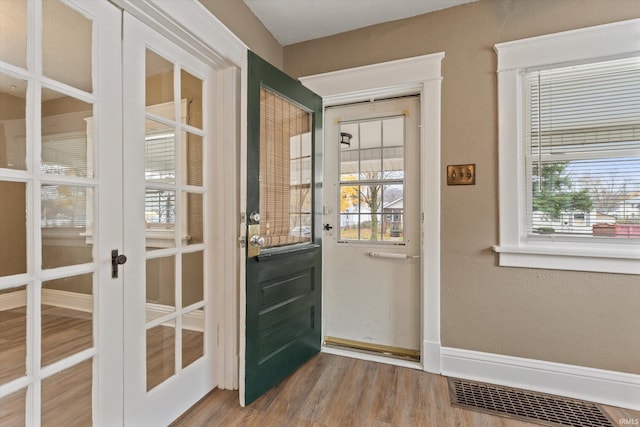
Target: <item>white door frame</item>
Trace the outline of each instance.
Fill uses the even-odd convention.
[[[444,52],[359,67],[299,78],[303,84],[324,98],[324,107],[411,94],[421,94],[421,211],[423,216],[422,225],[421,262],[421,333],[422,337],[421,360],[422,370],[434,373],[441,373],[440,358],[441,347],[440,338],[440,158],[441,89],[441,62],[444,57]],[[375,360],[391,363],[392,359],[376,358]]]

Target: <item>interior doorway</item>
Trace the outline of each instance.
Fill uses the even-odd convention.
[[[442,82],[441,65],[445,53],[435,53],[426,55],[358,67],[300,78],[303,84],[322,96],[325,107],[410,95],[420,94],[420,213],[420,310],[420,363],[402,361],[376,356],[365,355],[368,359],[418,368],[435,373],[441,373],[440,314],[440,205],[441,161],[440,154],[441,86]],[[347,352],[340,352],[349,356],[356,356]],[[322,351],[335,352],[325,347]]]

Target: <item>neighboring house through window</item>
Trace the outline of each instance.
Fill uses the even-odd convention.
[[[640,274],[640,180],[640,19],[498,44],[499,149],[500,153],[500,244],[495,248],[500,254],[500,265],[511,266]]]
[[[394,244],[404,244],[404,210],[403,206],[405,181],[404,146],[405,148],[405,116],[392,116],[379,118],[345,122],[340,124],[341,138],[348,138],[341,143],[340,164],[340,208],[339,219],[340,227],[339,242],[357,241],[376,242],[390,242]]]

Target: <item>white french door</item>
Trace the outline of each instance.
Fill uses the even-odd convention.
[[[207,206],[213,202],[205,184],[209,176],[207,157],[212,153],[211,104],[215,70],[125,12],[123,24],[124,91],[124,251],[128,259],[125,273],[124,304],[124,409],[126,425],[143,426],[165,425],[179,415],[215,386],[215,351],[216,331],[211,286],[213,274],[211,262],[205,262],[212,253],[211,231],[214,225]]]
[[[111,278],[110,250],[122,248],[121,92],[120,39],[120,11],[110,3],[67,0],[15,1],[0,1],[0,193],[3,202],[0,219],[0,426],[118,425],[122,418],[122,355],[122,278]]]
[[[107,1],[57,0],[0,0],[0,193],[4,202],[0,214],[0,426],[166,425],[215,386],[216,321],[213,306],[212,242],[214,201],[206,184],[210,178],[209,165],[220,164],[212,146],[213,69]]]

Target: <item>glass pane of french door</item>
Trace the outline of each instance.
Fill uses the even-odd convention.
[[[201,144],[204,134],[202,127],[203,80],[182,69],[182,64],[172,62],[148,48],[145,51],[145,129],[144,144],[145,154],[144,169],[145,191],[144,204],[146,263],[146,355],[147,392],[179,372],[184,365],[181,360],[183,355],[193,363],[203,353],[202,348],[193,348],[194,355],[186,354],[182,336],[185,330],[203,336],[203,318],[196,318],[190,323],[185,317],[204,313],[203,275],[204,267],[202,255],[204,251],[203,206],[204,187],[201,179],[196,181],[193,176],[202,176]],[[184,322],[193,328],[185,328]]]
[[[109,246],[121,244],[121,218],[108,216],[106,206],[115,207],[110,199],[121,180],[112,181],[100,168],[121,176],[118,150],[107,149],[107,143],[120,146],[119,123],[113,113],[120,101],[119,91],[106,92],[105,87],[118,88],[119,23],[119,11],[107,2],[9,0],[0,2],[0,190],[4,201],[0,217],[0,425],[34,426],[91,425],[102,420],[92,404],[101,400],[100,389],[114,384],[99,374],[113,367],[100,364],[98,356],[108,343],[108,331],[98,328],[98,322],[110,319],[96,316],[101,297],[108,294],[109,265],[98,261],[107,257]],[[102,305],[101,314],[119,310],[115,299],[115,306]],[[111,411],[115,408],[104,402],[103,409]],[[108,40],[118,41],[115,50]],[[99,224],[98,218],[113,218]]]
[[[213,219],[213,215],[206,215],[206,205],[209,195],[206,184],[208,163],[204,161],[212,139],[206,118],[211,116],[205,94],[212,83],[213,69],[135,19],[125,13],[124,40],[125,75],[124,90],[129,100],[125,107],[124,173],[125,252],[133,264],[129,268],[125,281],[125,421],[134,425],[158,425],[168,423],[213,387],[213,354],[206,345],[211,343],[211,331],[205,318],[211,315],[211,298],[204,288],[210,273],[205,261],[211,254],[207,218]]]

